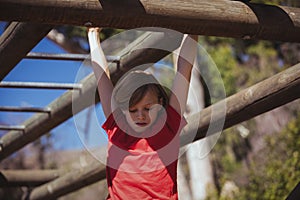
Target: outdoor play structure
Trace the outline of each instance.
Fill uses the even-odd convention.
[[[34,46],[56,25],[94,26],[127,29],[142,27],[161,27],[192,34],[226,37],[241,39],[256,39],[299,43],[300,39],[300,8],[257,4],[239,1],[223,0],[198,1],[188,0],[183,1],[179,0],[133,0],[129,1],[119,0],[63,0],[59,1],[51,0],[40,1],[36,0],[0,0],[0,21],[13,21],[0,37],[0,81],[24,58],[84,60],[88,55],[50,55],[29,53]],[[0,87],[27,87],[32,88],[45,87],[50,89],[61,88],[70,90],[44,108],[29,110],[37,113],[22,124],[14,126],[0,126],[1,129],[10,131],[0,139],[0,160],[5,159],[26,145],[34,141],[71,117],[94,103],[94,100],[83,99],[95,90],[95,80],[91,74],[78,84],[60,84],[18,83],[0,82]],[[237,124],[300,98],[300,63],[221,101],[226,103],[226,116],[224,130]],[[5,184],[36,185],[27,198],[31,200],[44,199],[52,199],[62,196],[105,178],[105,166],[97,161],[79,170],[73,170],[61,176],[54,171],[19,171],[1,172],[6,179]],[[118,55],[107,58],[117,63],[119,70],[112,74],[112,80],[117,81],[120,76],[133,67],[145,63],[155,63],[170,53],[156,49],[148,49],[131,52],[131,45]],[[209,124],[218,123],[211,120],[212,109],[216,104],[202,110],[197,133],[195,141],[205,137]],[[142,45],[146,43],[158,43],[163,40],[167,40],[168,36],[159,37],[149,34],[144,34],[134,42],[138,45]],[[9,108],[25,112],[27,108]],[[77,104],[76,111],[72,107],[72,102]],[[178,48],[180,44],[172,46],[174,50]]]

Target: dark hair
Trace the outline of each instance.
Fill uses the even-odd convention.
[[[167,93],[167,92],[164,88],[157,80],[153,75],[144,71],[138,70],[129,72],[126,76],[119,81],[114,89],[113,94],[113,105],[125,110],[139,102],[149,90],[153,91],[157,94],[159,101],[162,97],[162,101],[163,107],[167,105],[169,99]]]
[[[142,99],[148,91],[152,91],[156,93],[158,98],[158,101],[162,100],[162,106],[165,107],[167,106],[169,99],[169,98],[164,88],[159,84],[152,83],[150,84],[146,84],[140,87],[136,90],[134,92],[130,98],[129,103],[129,107],[133,106],[138,103],[138,102],[142,100]]]

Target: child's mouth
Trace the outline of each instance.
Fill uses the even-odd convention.
[[[143,127],[147,125],[147,123],[141,122],[137,122],[136,125]]]

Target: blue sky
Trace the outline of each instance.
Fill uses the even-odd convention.
[[[77,75],[79,69],[84,70],[86,74],[91,73],[91,68],[83,66],[82,62],[74,61],[61,61],[47,60],[23,59],[5,78],[3,81],[39,82],[68,83],[78,82]],[[89,148],[100,145],[106,142],[105,136],[99,126],[103,121],[104,119],[102,115],[95,117],[95,110],[92,106],[93,116],[87,125],[90,125],[88,135],[88,139],[84,144],[80,138],[84,137],[83,131],[85,130],[87,114],[87,109],[78,114],[75,121],[73,117],[52,130],[52,139],[51,139],[55,149],[79,149],[83,148],[83,145],[90,147]],[[12,106],[35,107],[44,107],[63,94],[67,90],[31,89],[18,89],[0,88],[0,106]],[[0,124],[19,125],[35,113],[0,112]],[[55,53],[65,53],[65,51],[49,40],[45,38],[32,50],[32,52]],[[101,113],[100,105],[96,105],[96,113]],[[0,23],[0,31],[3,32],[4,23]],[[0,135],[5,134],[5,131],[0,131]]]

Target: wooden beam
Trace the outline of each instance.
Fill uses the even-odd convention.
[[[191,121],[196,122],[188,124],[185,128],[186,133],[181,139],[181,146],[192,142],[191,137],[195,141],[203,138],[247,120],[278,107],[300,98],[300,63],[283,71],[271,77],[233,95],[205,109],[200,112],[201,118],[198,114],[190,118]],[[194,138],[195,132],[197,134]],[[198,119],[200,121],[194,121]],[[224,127],[222,125],[224,121]]]
[[[84,26],[88,24],[94,26],[130,29],[140,27],[160,27],[172,29],[185,33],[189,33],[203,35],[208,35],[237,38],[256,39],[296,42],[300,42],[300,8],[247,3],[241,1],[219,0],[200,0],[196,1],[192,0],[154,0],[150,1],[146,0],[133,0],[129,1],[117,0],[63,0],[59,1],[53,0],[45,0],[41,1],[31,0],[0,0],[0,20],[5,21],[26,21],[42,23],[59,24],[66,24]]]
[[[19,63],[36,44],[47,35],[48,32],[52,29],[51,25],[42,24],[28,23],[22,23],[12,22],[3,33],[0,38],[0,61],[1,65],[0,72],[0,81],[3,80],[6,75]]]
[[[0,173],[0,187],[11,187],[26,186],[31,187],[41,185],[53,180],[57,178],[64,173],[61,172],[63,171],[55,170],[1,170]]]
[[[0,88],[17,88],[36,89],[50,89],[55,90],[53,89],[64,90],[80,90],[82,86],[80,84],[66,83],[61,83],[43,82],[16,82],[12,81],[6,82],[7,81],[3,81],[1,82],[0,83]]]
[[[201,117],[199,122],[195,121],[193,116],[187,119],[189,121],[196,122],[187,125],[185,129],[186,133],[181,136],[181,146],[203,138],[207,136],[206,132],[210,123],[213,125],[219,122],[222,116],[214,121],[210,122],[212,116],[212,110],[219,112],[220,105],[226,105],[226,116],[224,129],[231,127],[243,121],[251,118],[299,98],[300,96],[299,90],[300,84],[300,63],[284,71],[234,95],[227,98],[223,101],[206,108],[200,112]],[[71,172],[51,182],[34,189],[30,195],[30,200],[53,199],[67,194],[78,189],[80,184],[83,187],[105,178],[105,166],[97,161],[95,161],[89,165],[89,168],[84,168],[79,172]],[[213,134],[220,130],[216,129],[212,129],[210,134]],[[51,187],[51,193],[46,189]],[[87,183],[85,186],[82,182]],[[195,138],[196,131],[197,133]]]
[[[36,114],[22,124],[26,128],[22,131],[11,131],[4,135],[0,140],[0,161],[26,145],[38,138],[85,108],[99,101],[98,95],[96,93],[96,81],[93,74],[91,74],[81,81],[82,87],[79,91],[70,91],[65,93],[47,106],[51,112],[46,114],[40,113]],[[157,46],[160,44],[165,43],[168,45],[170,52],[178,48],[180,44],[182,35],[175,34],[175,36],[170,36],[169,32],[163,33],[154,33],[146,32],[135,41],[134,45],[130,45],[120,52],[120,69],[112,73],[112,78],[115,83],[120,76],[133,67],[145,64],[150,65],[158,61],[170,53],[169,51],[162,50],[158,49],[154,50],[150,48],[147,51],[139,50],[139,47],[146,47]],[[145,59],[135,59],[141,55]],[[174,39],[175,37],[180,37]],[[77,106],[72,107],[73,105]]]
[[[300,181],[291,192],[286,199],[287,200],[297,200],[299,198],[300,194]]]
[[[75,170],[65,174],[65,175],[50,182],[40,186],[33,189],[29,195],[28,200],[46,200],[55,199],[62,196],[75,191],[79,189],[87,186],[91,184],[95,183],[100,180],[105,179],[106,175],[105,166],[98,161],[94,161],[87,166],[80,169]]]

